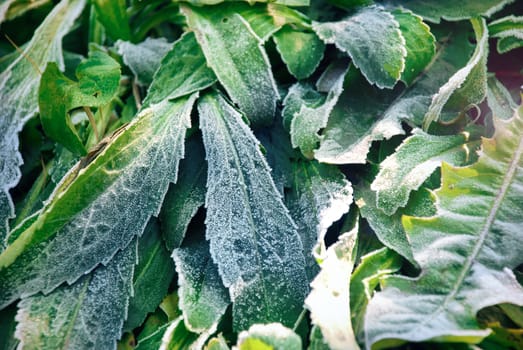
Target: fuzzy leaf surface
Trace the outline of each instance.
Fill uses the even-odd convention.
[[[490,23],[488,27],[490,36],[498,39],[497,44],[497,49],[499,53],[505,53],[513,49],[518,48],[523,46],[523,16],[511,16],[501,18]]]
[[[428,218],[404,217],[403,222],[412,246],[414,257],[423,271],[418,278],[390,277],[382,281],[382,290],[370,302],[365,320],[367,347],[379,348],[393,341],[422,341],[427,340],[454,341],[475,343],[487,336],[491,330],[480,328],[476,320],[476,313],[482,308],[502,303],[523,304],[523,288],[516,279],[512,270],[523,262],[523,239],[521,232],[523,205],[521,200],[523,184],[523,110],[519,109],[511,120],[495,120],[496,131],[492,139],[484,139],[478,162],[468,167],[456,168],[446,164],[442,168],[442,187],[436,192],[438,211],[437,215]]]
[[[134,236],[141,235],[151,215],[157,215],[169,184],[176,180],[178,163],[184,154],[184,139],[186,130],[190,125],[190,114],[196,95],[171,102],[167,101],[144,110],[141,114],[117,134],[91,163],[79,162],[60,183],[36,220],[28,227],[19,227],[22,232],[15,232],[12,236],[16,238],[0,256],[0,309],[21,296],[27,296],[40,291],[49,292],[64,281],[71,283],[100,263],[106,264],[117,251],[126,247]]]
[[[302,309],[302,301],[308,290],[302,243],[291,218],[271,177],[269,168],[259,148],[259,143],[242,120],[240,114],[235,110],[217,93],[203,96],[198,106],[201,126],[208,161],[206,237],[210,242],[211,255],[217,265],[224,284],[228,288],[233,304],[233,325],[236,330],[243,330],[255,323],[279,322],[292,327]]]
[[[47,295],[37,294],[24,299],[20,302],[17,317],[18,324],[16,335],[20,342],[19,349],[76,349],[99,348],[109,349],[116,348],[116,342],[120,337],[123,323],[127,315],[128,302],[133,292],[132,280],[134,268],[136,261],[136,239],[125,250],[121,251],[105,266],[100,266],[88,275],[84,276],[72,285],[62,285]]]
[[[513,112],[517,107],[510,93],[507,89],[494,75],[489,75],[487,82],[487,101],[488,105],[492,112],[497,118],[504,119],[509,119],[513,116]]]
[[[302,349],[302,342],[300,337],[290,329],[279,323],[271,323],[269,324],[256,324],[250,327],[248,331],[244,331],[239,334],[237,348],[239,350],[249,350],[253,349],[266,350],[272,349],[277,350],[298,350]]]
[[[266,125],[271,123],[275,113],[276,105],[279,95],[267,55],[262,45],[262,41],[254,33],[248,22],[241,16],[234,11],[217,11],[213,9],[182,6],[182,10],[187,18],[188,24],[194,32],[207,61],[208,65],[212,68],[218,79],[234,102],[238,104],[240,108],[254,125]]]
[[[40,72],[43,71],[48,61],[55,61],[62,70],[64,66],[62,52],[62,39],[71,29],[75,20],[81,13],[85,5],[85,0],[64,1],[57,5],[36,30],[30,42],[26,44],[23,53],[31,58],[36,67],[22,55],[18,55],[0,74],[0,104],[4,107],[0,108],[0,251],[3,250],[8,229],[8,219],[14,215],[14,207],[8,191],[18,183],[21,175],[19,167],[22,163],[22,158],[18,151],[19,145],[18,134],[22,129],[27,120],[35,115],[38,109],[38,88],[40,80]]]

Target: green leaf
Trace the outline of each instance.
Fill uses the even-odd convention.
[[[313,158],[313,151],[317,148],[321,138],[317,133],[326,126],[330,115],[337,102],[343,90],[343,86],[345,75],[348,69],[346,62],[339,62],[329,67],[324,73],[318,82],[318,86],[328,91],[328,95],[324,99],[307,85],[297,83],[290,88],[287,96],[284,101],[285,108],[284,112],[284,119],[286,114],[292,115],[292,119],[290,123],[290,133],[292,145],[295,148],[299,147],[303,155],[308,158]]]
[[[193,342],[197,339],[197,335],[188,331],[185,326],[182,317],[180,317],[158,328],[155,332],[139,341],[138,346],[134,349],[139,350],[177,350],[188,349]]]
[[[126,41],[118,40],[115,44],[115,48],[122,57],[124,62],[134,74],[137,83],[143,85],[149,85],[153,81],[153,77],[156,71],[159,67],[163,58],[170,50],[172,45],[168,43],[164,38],[155,39],[148,37],[146,40],[140,43],[136,44]]]
[[[215,329],[230,303],[228,291],[224,286],[220,277],[217,266],[213,261],[209,249],[209,243],[205,240],[204,233],[204,228],[201,228],[201,234],[197,231],[188,236],[180,248],[175,249],[172,256],[176,264],[176,270],[178,274],[179,296],[179,306],[183,313],[185,324],[189,330],[196,333],[200,333],[213,328]]]
[[[132,40],[131,31],[127,11],[126,0],[92,0],[92,2],[96,11],[96,17],[104,27],[107,33],[111,39],[115,40],[119,39],[127,41]]]
[[[206,346],[205,350],[230,350],[230,349],[222,335],[220,333],[220,335],[209,340],[209,341]]]
[[[400,6],[405,7],[422,16],[428,20],[437,23],[442,19],[449,21],[457,21],[482,16],[488,17],[499,11],[508,4],[515,0],[483,0],[479,1],[473,0],[468,0],[456,2],[451,0],[441,0],[436,2],[428,0],[395,0],[391,2]]]
[[[401,33],[400,26],[392,14],[377,6],[363,8],[344,20],[336,22],[313,23],[313,27],[320,38],[328,44],[335,44],[338,49],[347,53],[352,58],[354,65],[358,67],[369,82],[381,88],[392,88],[400,78],[405,68],[405,59],[407,52],[405,45],[405,40]]]
[[[15,320],[17,309],[16,305],[13,305],[3,310],[0,314],[0,349],[5,350],[14,350],[17,348],[19,341],[15,337],[15,330],[17,324]]]
[[[323,336],[319,327],[315,325],[313,325],[311,329],[308,350],[330,350],[330,348]]]
[[[298,79],[304,79],[309,77],[315,71],[323,57],[325,48],[324,44],[315,33],[304,32],[295,30],[289,26],[285,26],[274,34],[274,39],[278,51],[291,74]]]
[[[344,233],[339,237],[337,242],[328,248],[325,257],[321,263],[321,270],[311,284],[312,289],[305,302],[306,307],[310,310],[312,322],[320,328],[324,338],[332,349],[359,349],[352,327],[350,305],[350,278],[354,265],[355,251],[358,227],[351,231]]]
[[[287,193],[286,202],[293,218],[297,224],[303,245],[308,276],[310,282],[318,271],[317,265],[313,255],[313,249],[322,256],[325,251],[324,239],[328,229],[334,222],[338,220],[347,212],[352,201],[352,188],[351,184],[337,167],[312,161],[301,161],[294,163],[292,174],[294,179],[292,189]]]
[[[290,329],[279,323],[271,323],[269,324],[256,324],[251,326],[248,331],[244,331],[239,334],[237,348],[240,350],[302,350],[302,342],[300,337]]]
[[[79,155],[86,155],[87,151],[71,120],[70,113],[73,109],[81,107],[100,107],[108,103],[117,95],[120,78],[120,65],[107,54],[97,51],[91,54],[88,59],[81,62],[76,71],[78,82],[74,82],[66,77],[53,62],[49,63],[42,75],[39,91],[39,101],[40,117],[44,131],[49,137],[63,145],[72,152]]]
[[[433,96],[431,104],[425,116],[424,125],[424,130],[428,129],[429,125],[434,121],[440,120],[443,109],[445,107],[452,110],[450,117],[452,119],[465,108],[469,108],[471,105],[479,103],[485,98],[487,89],[487,66],[486,66],[488,55],[488,32],[485,20],[476,18],[471,20],[477,43],[476,49],[467,64],[452,76],[445,85],[440,88],[437,94]],[[445,116],[442,120],[447,121]]]
[[[436,49],[435,44],[435,38],[430,31],[430,27],[423,22],[422,18],[408,11],[394,10],[392,14],[400,26],[401,33],[405,40],[405,46],[407,53],[405,60],[405,68],[402,73],[401,80],[409,86],[432,60],[435,54]]]
[[[204,55],[199,46],[193,32],[187,32],[179,40],[174,43],[171,50],[164,56],[159,67],[154,76],[153,82],[149,88],[148,93],[143,103],[144,107],[150,104],[159,103],[166,99],[173,99],[187,95],[204,89],[212,85],[216,82],[216,78],[213,72],[207,67]]]
[[[190,113],[197,95],[173,101],[166,101],[145,110],[115,136],[96,158],[79,162],[60,183],[35,221],[27,228],[19,227],[20,232],[14,231],[13,236],[17,237],[0,256],[0,309],[22,295],[26,296],[41,291],[48,292],[64,281],[71,283],[100,263],[107,263],[116,252],[126,246],[135,235],[141,235],[151,215],[157,215],[169,183],[176,181],[178,162],[183,156],[185,131],[190,125]]]
[[[186,147],[191,156],[181,161],[178,178],[175,184],[170,185],[169,189],[163,203],[160,218],[163,236],[168,250],[171,251],[180,246],[186,234],[187,229],[192,219],[196,214],[199,208],[203,206],[205,201],[205,187],[207,171],[207,165],[205,159],[205,152],[200,138],[197,139],[193,137],[186,142]]]
[[[287,326],[293,326],[301,311],[303,300],[308,290],[302,245],[294,224],[272,180],[268,166],[259,149],[259,143],[234,109],[219,94],[208,94],[201,99],[199,105],[200,121],[209,167],[208,173],[206,202],[207,212],[207,238],[210,242],[211,255],[218,266],[224,285],[228,287],[233,304],[233,325],[236,330],[245,329],[255,323],[280,322]]]
[[[483,308],[501,303],[523,304],[523,287],[518,283],[512,270],[523,262],[521,251],[522,242],[521,229],[523,170],[523,111],[521,108],[510,121],[495,120],[496,131],[492,139],[484,139],[478,162],[468,167],[457,168],[444,164],[442,168],[442,186],[437,192],[438,215],[428,218],[404,217],[403,223],[409,236],[415,258],[422,270],[421,276],[414,278],[398,276],[382,280],[382,290],[370,302],[365,320],[367,347],[379,348],[393,341],[418,341],[431,340],[475,343],[487,336],[491,330],[479,328],[475,314]]]
[[[129,301],[128,314],[126,322],[124,326],[124,331],[131,331],[141,325],[144,321],[148,313],[153,312],[158,306],[167,294],[170,285],[175,273],[175,268],[160,234],[160,228],[156,219],[151,219],[148,224],[143,234],[138,241],[138,263],[135,269],[133,280],[133,287],[134,293],[132,297]]]
[[[75,20],[81,13],[85,4],[85,0],[63,1],[57,5],[36,30],[31,40],[24,48],[24,55],[20,55],[4,70],[0,74],[0,104],[4,107],[0,108],[0,252],[5,246],[5,240],[8,230],[8,219],[14,216],[14,207],[8,191],[17,185],[21,176],[19,167],[22,163],[21,155],[18,151],[19,145],[18,135],[26,121],[36,114],[38,109],[38,88],[40,80],[40,75],[48,61],[55,61],[60,68],[64,68],[61,43],[62,39],[71,29]]]
[[[22,15],[29,11],[48,4],[52,1],[50,0],[4,0],[0,6],[0,25],[5,21],[9,21]]]
[[[189,7],[184,5],[180,8],[186,16],[189,25],[194,32],[208,63],[231,98],[236,103],[254,125],[269,125],[273,119],[277,102],[279,95],[267,55],[263,49],[261,39],[256,36],[245,19],[233,11],[218,11],[214,9]]]
[[[206,5],[212,5],[219,4],[224,2],[228,2],[245,1],[251,5],[258,2],[263,3],[271,3],[288,6],[309,6],[310,0],[174,0],[177,2],[186,2],[195,5],[199,6]]]
[[[466,131],[457,135],[442,136],[430,135],[419,129],[415,129],[412,135],[405,139],[395,152],[384,160],[380,165],[380,170],[370,187],[376,194],[377,207],[388,215],[394,214],[400,207],[404,207],[408,202],[411,191],[417,190],[430,175],[444,162],[457,166],[465,165],[469,160],[469,154],[475,154],[479,141],[470,138],[470,134]]]
[[[123,323],[127,314],[128,301],[133,292],[132,281],[133,272],[136,261],[136,241],[132,242],[126,249],[120,252],[105,266],[101,266],[88,275],[83,277],[72,285],[62,285],[48,295],[38,294],[24,299],[20,302],[17,317],[18,324],[16,334],[20,342],[19,349],[85,349],[90,348],[105,349],[116,348],[116,342],[120,337]]]
[[[492,74],[488,76],[487,85],[487,101],[488,105],[492,112],[497,118],[504,119],[510,119],[513,114],[513,110],[517,108],[517,106],[507,88]]]
[[[497,49],[499,53],[505,53],[513,49],[523,46],[523,16],[515,17],[517,16],[509,15],[511,16],[504,17],[490,23],[488,26],[490,36],[494,38],[498,38],[497,45]]]

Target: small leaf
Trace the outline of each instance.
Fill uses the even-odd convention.
[[[153,81],[153,77],[161,62],[166,53],[170,51],[171,45],[163,38],[155,39],[148,37],[146,40],[140,43],[136,44],[126,41],[118,40],[115,45],[118,54],[122,56],[124,62],[130,69],[133,73],[138,84],[145,85],[149,85]]]
[[[231,98],[236,103],[254,125],[267,125],[271,123],[275,114],[276,102],[280,97],[272,73],[267,55],[262,46],[262,41],[257,37],[243,17],[233,11],[217,11],[213,9],[184,6],[180,7],[187,18],[189,25],[194,32],[208,63]]]
[[[128,15],[127,14],[126,0],[92,0],[96,13],[96,17],[104,27],[108,35],[114,40],[120,39],[128,42],[131,38],[131,32]]]
[[[211,339],[210,339],[205,348],[205,350],[230,350],[230,349],[222,335],[220,333],[220,335]]]
[[[274,38],[277,49],[291,74],[298,79],[304,79],[310,76],[315,71],[323,57],[325,46],[323,42],[319,39],[315,33],[297,31],[287,25],[274,34]]]
[[[189,332],[185,327],[182,316],[158,328],[155,332],[140,340],[137,347],[134,349],[139,350],[177,350],[188,349],[194,341],[198,338],[197,334]]]
[[[350,278],[354,264],[355,251],[357,235],[357,227],[353,230],[342,234],[334,244],[327,249],[326,256],[320,265],[322,269],[311,284],[312,289],[305,302],[306,307],[310,310],[312,322],[320,328],[324,338],[332,349],[336,350],[351,349],[359,349],[351,324],[350,295],[349,291],[350,283]]]
[[[269,324],[256,324],[251,326],[248,331],[241,332],[238,336],[238,343],[235,349],[242,350],[302,350],[302,342],[300,337],[290,329],[278,323],[271,323]]]
[[[490,23],[488,26],[490,36],[494,38],[498,38],[497,47],[497,51],[500,53],[505,53],[513,49],[518,48],[523,46],[523,16],[517,17],[512,15],[510,16],[504,17]]]
[[[44,131],[49,137],[65,146],[69,150],[78,155],[86,155],[87,152],[71,120],[70,113],[73,109],[81,107],[100,107],[110,102],[117,95],[120,78],[120,65],[107,54],[96,51],[90,55],[88,59],[81,62],[76,71],[78,82],[72,81],[59,71],[58,66],[53,62],[49,63],[46,69],[43,73],[39,90],[39,101],[40,117]]]
[[[381,88],[392,88],[400,78],[405,68],[405,59],[407,52],[405,45],[405,40],[401,33],[399,23],[395,20],[394,16],[380,7],[373,6],[361,9],[353,15],[339,22],[313,23],[313,27],[319,37],[328,44],[335,44],[338,49],[345,52],[352,58],[354,65],[358,67],[369,82]]]
[[[155,74],[147,95],[143,103],[144,107],[150,104],[159,103],[166,99],[173,99],[187,95],[204,89],[212,85],[216,82],[216,78],[211,70],[207,67],[204,55],[199,46],[193,32],[187,32],[179,40],[174,43],[170,51],[164,56],[158,69]]]
[[[73,285],[62,285],[48,295],[38,294],[24,299],[20,302],[17,317],[18,324],[16,332],[16,336],[20,341],[19,349],[85,349],[90,348],[105,349],[116,348],[116,342],[120,337],[123,323],[127,314],[128,301],[133,292],[132,281],[133,272],[136,261],[136,240],[124,250],[120,252],[105,266],[100,266],[88,275],[81,278]]]
[[[509,91],[507,89],[494,75],[489,75],[487,82],[487,101],[488,105],[492,112],[497,118],[504,119],[510,119],[513,114],[513,110],[517,108],[517,106]]]
[[[198,106],[203,137],[209,166],[206,197],[207,217],[206,222],[207,226],[206,237],[210,242],[211,255],[218,266],[224,285],[228,288],[233,304],[233,325],[236,330],[243,330],[255,323],[279,322],[292,327],[301,312],[303,300],[308,290],[302,245],[294,224],[272,180],[268,166],[259,149],[259,143],[234,109],[219,94],[208,94],[201,99]]]
[[[157,215],[169,184],[176,180],[178,164],[184,153],[184,141],[186,129],[190,126],[190,113],[197,95],[172,101],[166,101],[146,109],[116,136],[109,143],[90,163],[84,161],[77,164],[60,183],[37,218],[27,227],[19,226],[12,236],[16,238],[0,256],[0,308],[4,307],[22,295],[27,296],[40,291],[49,292],[64,281],[71,283],[101,263],[106,264],[117,251],[127,246],[134,236],[141,235],[151,215]]]
[[[468,167],[457,168],[444,164],[442,168],[442,187],[436,192],[438,209],[438,214],[431,218],[403,217],[403,223],[409,236],[415,258],[422,270],[418,278],[398,276],[382,279],[382,291],[376,294],[369,304],[365,321],[367,347],[380,347],[392,341],[420,341],[431,340],[476,343],[488,335],[492,331],[480,328],[476,320],[476,314],[480,309],[501,303],[511,303],[523,307],[523,287],[518,283],[512,270],[522,263],[522,253],[521,219],[523,208],[521,199],[523,184],[523,111],[521,107],[509,121],[495,120],[496,131],[492,139],[484,139],[478,162]]]

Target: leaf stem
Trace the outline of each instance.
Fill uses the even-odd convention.
[[[83,108],[88,117],[90,123],[95,135],[97,141],[98,143],[101,139],[98,130],[97,126],[96,121],[92,112],[90,108],[85,106]]]

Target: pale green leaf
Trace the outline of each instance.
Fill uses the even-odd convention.
[[[136,239],[124,250],[120,252],[105,266],[101,266],[72,285],[62,285],[48,295],[38,294],[24,299],[20,302],[17,317],[18,324],[15,336],[21,341],[18,349],[89,349],[116,349],[116,342],[120,337],[123,323],[127,314],[128,301],[133,292],[132,281],[133,272],[136,261]]]
[[[337,167],[312,161],[301,161],[293,164],[293,181],[292,188],[287,193],[286,202],[293,218],[297,224],[303,245],[309,282],[319,272],[313,255],[313,249],[321,255],[325,250],[324,238],[329,227],[347,212],[352,201],[352,186],[342,173]]]
[[[510,93],[504,85],[493,75],[489,75],[487,82],[487,101],[488,105],[492,112],[497,118],[504,119],[510,119],[513,114],[513,110],[517,108],[516,104]]]
[[[166,99],[173,99],[193,93],[206,88],[212,85],[216,82],[216,78],[213,72],[207,67],[204,55],[199,46],[193,32],[187,32],[180,39],[173,44],[172,48],[163,58],[159,67],[154,76],[153,81],[143,102],[144,106],[161,102]]]
[[[333,350],[354,349],[359,349],[352,327],[350,305],[350,278],[354,265],[355,251],[358,227],[351,231],[344,233],[339,237],[337,242],[328,248],[325,257],[321,263],[321,270],[311,284],[312,289],[305,302],[306,307],[310,310],[312,322],[320,328],[325,340]]]
[[[458,113],[474,104],[478,104],[485,98],[487,87],[487,69],[486,65],[488,56],[488,32],[485,19],[471,19],[475,34],[477,43],[475,51],[467,64],[452,76],[445,85],[440,88],[437,94],[433,96],[431,104],[425,116],[424,125],[424,129],[427,129],[432,122],[442,119],[445,121],[449,118],[440,118],[444,107],[452,109],[450,119],[455,118]]]
[[[174,249],[172,256],[175,262],[178,275],[179,295],[179,306],[183,313],[185,325],[191,331],[197,333],[201,333],[212,328],[216,328],[217,324],[225,313],[226,309],[230,305],[230,300],[227,288],[225,288],[220,277],[217,266],[213,261],[209,249],[209,243],[205,240],[203,227],[201,234],[197,231],[191,232],[189,236],[185,239],[181,247]]]
[[[18,151],[19,145],[18,135],[26,121],[36,114],[38,107],[38,89],[41,71],[43,71],[48,61],[55,61],[61,69],[64,69],[61,40],[71,29],[75,20],[81,13],[85,5],[85,0],[70,0],[64,1],[57,5],[36,30],[31,41],[23,48],[24,55],[20,55],[4,70],[0,74],[0,104],[4,107],[0,108],[0,252],[5,247],[4,241],[8,231],[8,219],[14,215],[14,207],[8,191],[17,185],[21,175],[19,167],[22,163],[21,155]],[[31,62],[24,56],[31,57]]]
[[[430,31],[430,27],[423,22],[421,17],[415,15],[409,11],[403,11],[397,10],[392,12],[395,19],[399,23],[401,32],[405,40],[405,46],[407,53],[405,60],[405,68],[402,73],[401,80],[409,86],[432,60],[436,51],[435,42],[435,38]]]
[[[377,6],[364,8],[343,20],[337,22],[313,23],[313,27],[319,37],[328,44],[335,44],[338,49],[347,53],[352,58],[354,65],[358,67],[369,82],[381,88],[392,88],[400,78],[405,68],[405,59],[407,52],[405,45],[405,40],[401,33],[400,26],[392,14]]]
[[[380,165],[380,170],[370,187],[376,194],[377,207],[388,215],[394,214],[400,207],[404,207],[408,202],[411,191],[417,190],[430,175],[445,162],[457,166],[465,165],[469,160],[470,154],[475,154],[479,141],[470,138],[470,134],[466,131],[457,135],[442,136],[430,135],[419,129],[415,129],[412,135],[405,139],[395,152],[384,160]]]
[[[186,329],[182,317],[180,317],[158,328],[155,332],[139,341],[136,350],[182,350],[189,349],[191,345],[198,337],[195,333],[192,333]]]
[[[57,187],[35,221],[28,227],[19,226],[12,236],[16,238],[0,256],[0,308],[5,306],[21,296],[27,296],[40,291],[49,292],[64,281],[71,283],[100,263],[106,264],[117,251],[126,247],[135,235],[141,235],[151,215],[157,215],[169,184],[176,180],[178,162],[183,157],[185,131],[190,125],[190,114],[196,95],[187,98],[164,102],[146,109],[142,113],[110,140],[108,145],[90,162],[83,160],[73,168]]]
[[[0,24],[7,20],[11,20],[24,14],[29,11],[48,4],[52,1],[50,0],[4,0],[0,5]]]
[[[511,16],[504,17],[490,23],[488,26],[489,33],[491,37],[498,38],[497,49],[499,53],[504,53],[516,48],[523,46],[523,16],[515,17],[517,16],[509,15]]]
[[[324,44],[315,33],[298,31],[288,26],[285,26],[274,34],[274,38],[276,47],[288,69],[291,74],[298,79],[304,79],[309,77],[316,69],[322,60],[325,48]]]
[[[438,215],[428,218],[404,217],[403,222],[413,249],[414,257],[423,271],[418,278],[390,277],[382,281],[382,292],[377,293],[369,304],[365,321],[367,347],[379,348],[393,341],[418,341],[431,340],[476,343],[488,335],[492,331],[480,328],[476,320],[476,314],[480,309],[501,303],[511,303],[523,307],[523,287],[518,283],[512,270],[523,262],[523,237],[521,233],[523,173],[523,110],[519,109],[510,121],[495,119],[496,131],[492,139],[484,139],[478,162],[468,167],[457,168],[444,164],[442,168],[442,186],[436,193],[437,197]]]
[[[107,33],[114,41],[119,39],[127,41],[131,40],[131,30],[127,13],[127,0],[92,0],[96,13],[97,20],[103,25]]]
[[[255,323],[280,322],[287,326],[293,326],[301,311],[303,300],[308,290],[302,244],[293,222],[272,180],[268,166],[259,149],[259,143],[234,109],[219,94],[210,94],[203,97],[199,104],[200,122],[208,161],[206,238],[210,241],[211,255],[218,266],[220,274],[233,302],[233,325],[236,330],[243,330]]]
[[[238,345],[232,349],[239,350],[302,350],[302,342],[300,337],[290,329],[279,323],[271,323],[269,324],[256,324],[251,326],[248,331],[241,332],[238,336]]]
[[[121,55],[124,63],[128,66],[133,73],[138,84],[145,85],[149,85],[153,81],[153,77],[163,58],[170,50],[172,45],[168,43],[164,38],[160,38],[156,39],[149,37],[144,41],[138,44],[134,44],[128,41],[119,40],[115,43],[115,47],[119,55]]]
[[[190,27],[194,32],[208,63],[231,98],[240,108],[254,125],[266,125],[271,124],[275,113],[276,103],[279,98],[278,92],[270,66],[269,60],[263,47],[261,39],[256,36],[247,21],[234,11],[218,11],[214,9],[190,7],[185,5],[181,7]]]
[[[52,139],[60,143],[76,155],[86,155],[87,151],[71,120],[70,112],[80,107],[100,107],[108,103],[117,95],[120,78],[120,65],[108,55],[99,51],[95,51],[85,60],[80,63],[76,70],[76,75],[78,82],[69,79],[62,73],[54,62],[49,63],[42,75],[39,91],[38,103],[40,112],[40,119],[45,133]]]
[[[172,261],[161,237],[159,224],[156,219],[151,219],[148,224],[143,234],[138,241],[138,263],[135,269],[133,280],[133,286],[134,294],[129,301],[128,316],[124,327],[124,331],[131,331],[142,324],[148,313],[153,312],[158,306],[167,294],[170,285],[175,273],[175,267]]]
[[[210,339],[207,344],[205,348],[205,350],[230,350],[230,348],[227,343],[226,341],[221,334],[216,337]]]
[[[205,201],[207,166],[205,159],[205,152],[200,138],[193,137],[186,142],[187,153],[191,155],[180,163],[179,175],[175,184],[171,184],[164,200],[160,216],[163,237],[169,251],[179,247],[184,239],[188,226],[192,219],[196,214],[199,208],[203,206]]]
[[[449,21],[457,21],[482,16],[488,17],[502,9],[506,5],[513,2],[515,0],[465,0],[461,1],[445,0],[434,1],[428,0],[393,0],[392,3],[407,8],[429,20],[438,24],[442,18]]]

